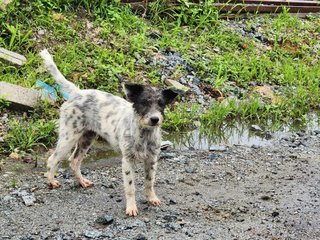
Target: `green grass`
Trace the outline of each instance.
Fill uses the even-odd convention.
[[[31,152],[34,148],[38,147],[42,147],[47,148],[47,146],[52,146],[55,140],[55,131],[56,125],[54,121],[46,121],[41,119],[37,120],[28,120],[22,119],[20,120],[11,120],[9,126],[9,133],[5,136],[4,141],[0,146],[1,150],[10,152],[17,151]]]
[[[251,37],[243,36],[238,28],[230,28],[227,21],[219,20],[219,13],[209,5],[213,2],[208,0],[201,6],[180,0],[181,5],[174,8],[162,0],[151,3],[147,19],[141,19],[141,13],[136,13],[128,7],[121,7],[118,0],[111,3],[100,0],[64,1],[66,0],[32,1],[15,1],[9,6],[7,11],[0,12],[0,46],[25,55],[28,60],[26,65],[19,67],[0,61],[0,80],[32,88],[38,78],[52,84],[51,76],[41,70],[41,62],[37,54],[44,46],[49,48],[63,74],[81,87],[99,89],[120,95],[118,76],[126,80],[139,82],[146,81],[155,86],[162,86],[161,69],[146,64],[152,52],[169,48],[181,53],[201,81],[210,84],[221,91],[226,98],[223,102],[217,102],[205,108],[187,102],[178,104],[167,112],[164,128],[172,130],[181,130],[201,124],[204,128],[221,126],[226,120],[256,121],[267,122],[271,120],[281,122],[298,120],[302,122],[308,112],[319,109],[320,92],[319,87],[320,77],[319,48],[320,17],[313,17],[303,20],[288,14],[287,10],[275,17],[252,15],[243,23],[248,34],[259,23],[259,31],[267,39],[262,43]],[[51,123],[57,116],[57,105],[48,105],[42,111],[38,109],[31,114],[33,120],[27,125],[28,119],[23,119],[18,122],[28,130],[33,123],[38,126],[38,131],[31,140],[21,132],[13,130],[9,133],[11,145],[7,144],[6,149],[11,150],[19,146],[23,149],[33,149],[38,144],[50,145],[55,139]],[[260,96],[253,93],[256,85],[276,86],[279,102],[264,101]],[[176,80],[184,70],[178,66],[173,72],[171,78]],[[147,36],[155,31],[162,37],[154,39]],[[0,109],[6,108],[6,103],[1,100]],[[42,119],[46,119],[48,126],[41,126]],[[18,123],[11,119],[13,125]],[[140,64],[135,64],[138,59]]]

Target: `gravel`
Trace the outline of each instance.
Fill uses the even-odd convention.
[[[61,189],[51,190],[47,188],[45,178],[41,177],[45,165],[40,163],[37,168],[17,174],[10,174],[5,170],[10,164],[6,164],[0,177],[0,235],[4,239],[195,239],[318,239],[320,232],[317,221],[320,217],[320,193],[318,187],[320,181],[319,150],[320,138],[315,131],[302,134],[287,134],[286,141],[282,138],[270,140],[270,145],[257,148],[239,145],[229,146],[222,151],[174,150],[163,152],[170,155],[170,158],[160,158],[156,184],[156,190],[163,203],[160,207],[150,206],[145,199],[143,192],[143,166],[138,162],[136,183],[139,214],[135,219],[125,216],[125,204],[121,180],[121,168],[120,159],[116,158],[91,161],[82,168],[95,184],[92,188],[82,189],[65,177],[71,171],[65,168],[58,177],[62,184]],[[298,144],[293,148],[287,142],[298,142],[304,140],[306,145]],[[12,189],[10,182],[15,178],[19,189]],[[28,205],[22,198],[32,198],[33,204]],[[112,188],[104,187],[112,184]],[[29,166],[25,162],[23,166]]]

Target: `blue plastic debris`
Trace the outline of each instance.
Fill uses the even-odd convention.
[[[51,86],[38,79],[36,82],[36,87],[41,88],[42,90],[42,99],[46,99],[48,98],[52,100],[56,101],[58,97],[57,93],[54,87]]]
[[[62,97],[66,100],[69,98],[69,94],[62,89],[57,83],[54,87],[50,85],[45,83],[39,79],[36,82],[36,87],[41,88],[42,90],[42,99],[44,99],[48,98],[54,101],[56,101],[58,97],[57,91],[61,92]]]
[[[64,99],[64,100],[68,100],[69,98],[69,93],[66,92],[62,89],[64,88],[61,88],[57,83],[55,86],[56,90],[60,91],[62,96]]]

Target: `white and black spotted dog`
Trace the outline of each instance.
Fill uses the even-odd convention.
[[[80,170],[81,161],[97,135],[101,136],[111,145],[113,149],[122,153],[122,168],[126,201],[126,213],[130,216],[136,216],[138,213],[135,197],[134,172],[134,165],[136,160],[144,160],[145,176],[145,193],[149,202],[154,205],[159,205],[160,201],[157,196],[154,189],[155,174],[160,151],[161,134],[160,127],[163,120],[164,109],[166,105],[172,102],[177,95],[177,93],[169,89],[160,90],[149,86],[136,84],[125,84],[124,89],[129,102],[122,98],[108,93],[96,90],[81,90],[72,83],[66,80],[56,66],[49,52],[45,49],[39,54],[43,59],[48,70],[56,81],[69,95],[69,99],[62,105],[60,110],[59,131],[59,136],[56,148],[54,152],[49,158],[47,163],[48,171],[48,183],[53,188],[57,188],[61,185],[54,177],[58,167],[58,163],[66,158],[74,147],[74,150],[70,157],[70,166],[74,172],[76,178],[80,185],[85,188],[94,185],[91,181],[83,177]]]

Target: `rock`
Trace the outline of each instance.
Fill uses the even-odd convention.
[[[23,201],[26,206],[30,206],[34,205],[34,204],[36,200],[34,196],[30,195],[24,195],[26,196],[22,196],[22,199]]]
[[[15,199],[15,198],[9,195],[7,195],[3,197],[3,201],[5,202],[9,202]]]
[[[165,82],[168,86],[171,86],[176,89],[181,91],[186,92],[189,90],[189,87],[185,86],[174,80],[168,79],[166,79]]]
[[[182,226],[174,222],[171,222],[167,224],[164,226],[168,229],[171,229],[175,231],[177,231],[182,228]]]
[[[16,195],[20,197],[31,195],[25,190],[19,191],[19,189],[16,193],[14,192],[10,193],[13,195]]]
[[[124,227],[125,230],[139,228],[145,228],[146,226],[145,222],[142,221],[138,219],[137,219],[132,222],[128,224],[126,224],[128,225]]]
[[[320,134],[320,130],[314,130],[314,132],[317,136],[318,135]]]
[[[172,148],[173,147],[173,143],[170,141],[162,141],[161,144],[160,149],[163,150],[167,149],[168,148]]]
[[[185,169],[186,173],[195,173],[196,171],[196,169],[192,167],[186,167]]]
[[[27,88],[5,82],[0,82],[0,97],[4,98],[8,101],[10,102],[10,107],[14,109],[21,110],[26,110],[34,108],[39,102],[41,96],[41,92],[40,91]]]
[[[144,234],[140,233],[133,238],[135,240],[147,240],[147,238]]]
[[[210,155],[210,160],[214,160],[218,158],[218,155],[214,153]]]
[[[276,96],[270,86],[265,85],[263,86],[257,86],[254,88],[254,92],[257,92],[262,98],[267,99],[273,103],[278,103],[280,99]]]
[[[96,219],[96,222],[99,224],[105,225],[109,225],[113,223],[114,219],[112,215],[106,214],[102,216],[101,216]]]
[[[228,149],[224,146],[220,145],[211,145],[209,149],[209,151],[218,151],[223,152],[227,150]]]
[[[271,200],[271,197],[266,195],[264,195],[260,197],[260,199],[266,201]]]
[[[250,128],[251,130],[256,131],[264,131],[257,125],[251,125]]]
[[[23,55],[10,51],[4,48],[0,48],[0,58],[4,59],[8,61],[18,65],[21,66],[25,64],[26,64],[27,60]]]
[[[273,216],[271,217],[275,217],[279,216],[279,212],[275,211],[274,212],[273,211],[271,215]]]
[[[87,230],[86,232],[85,230],[84,236],[91,239],[96,239],[103,236],[103,233],[101,231],[93,230]]]
[[[258,145],[254,144],[250,147],[254,149],[259,149],[261,147]]]
[[[170,205],[174,205],[178,203],[177,202],[175,199],[170,199],[169,202]]]
[[[161,152],[160,154],[160,158],[164,158],[171,159],[176,157],[178,155],[175,153],[165,152]]]
[[[192,90],[196,95],[200,96],[198,95],[202,95],[202,93],[199,87],[195,85],[192,86]]]
[[[166,215],[162,218],[166,221],[169,222],[175,222],[177,220],[177,216],[173,215]]]
[[[20,160],[21,158],[21,156],[16,152],[12,152],[9,156],[9,158],[16,160]]]

